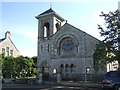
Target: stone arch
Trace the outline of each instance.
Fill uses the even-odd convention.
[[[45,22],[43,26],[43,33],[44,39],[49,39],[50,37],[50,24],[47,22]]]
[[[57,45],[57,50],[58,48],[57,52],[58,50],[58,55],[65,57],[67,56],[71,57],[69,56],[75,56],[76,53],[78,53],[78,40],[76,39],[77,38],[72,35],[65,35],[63,36],[58,40]]]
[[[60,25],[61,24],[57,23],[55,25],[57,32],[60,28]]]
[[[64,64],[61,64],[60,67],[60,72],[63,73],[64,71]]]
[[[40,66],[41,68],[41,72],[44,73],[48,73],[49,71],[50,66],[49,65],[47,62],[48,61],[43,61]]]

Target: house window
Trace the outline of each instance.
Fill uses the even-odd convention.
[[[6,56],[9,56],[9,47],[6,47]]]
[[[2,54],[5,55],[5,48],[2,48]]]
[[[13,56],[13,50],[10,50],[10,56]]]

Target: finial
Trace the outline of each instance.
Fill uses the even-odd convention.
[[[67,24],[67,20],[65,20],[66,22]]]
[[[50,2],[50,7],[52,10],[52,2]]]

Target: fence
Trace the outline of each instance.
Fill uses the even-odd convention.
[[[61,80],[66,81],[86,81],[84,80],[88,81],[97,82],[102,82],[103,78],[103,74],[85,74],[87,75],[83,74],[62,74],[61,76]]]
[[[103,74],[85,74],[87,75],[83,74],[61,74],[60,76],[60,80],[63,81],[84,81],[82,82],[86,81],[90,82],[88,81],[93,82],[94,82],[98,83],[96,82],[101,83],[103,79]],[[57,81],[57,76],[59,75],[55,74],[48,74],[50,75],[46,77],[46,76],[43,77],[43,81],[53,82],[56,83]],[[45,78],[47,79],[44,79]]]

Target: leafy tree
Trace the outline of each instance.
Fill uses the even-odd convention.
[[[102,15],[99,16],[104,17],[105,22],[105,26],[104,28],[100,25],[98,25],[98,29],[102,30],[100,32],[101,36],[105,37],[104,38],[104,40],[100,42],[100,44],[98,45],[96,50],[94,54],[94,58],[96,62],[95,63],[101,67],[104,67],[105,64],[110,62],[117,61],[118,61],[119,65],[119,69],[120,67],[120,12],[117,10],[113,12],[108,12],[110,13],[106,14],[102,12]]]
[[[16,66],[15,63],[16,65],[14,58],[15,57],[8,57],[10,56],[6,57],[3,59],[3,64],[2,69],[3,77],[5,77],[10,78],[15,77],[15,72],[16,68],[14,67]]]
[[[15,58],[13,57],[9,57],[11,56],[2,58],[2,70],[4,78],[17,78],[15,77],[21,78],[35,76],[36,71],[36,67],[34,62],[32,58],[20,56]]]
[[[2,60],[3,56],[1,53],[0,58],[0,78],[2,78],[2,71],[3,59]]]
[[[20,56],[16,58],[16,60],[18,65],[17,68],[18,66],[17,75],[19,77],[27,77],[34,76],[36,71],[35,65],[32,58]]]

